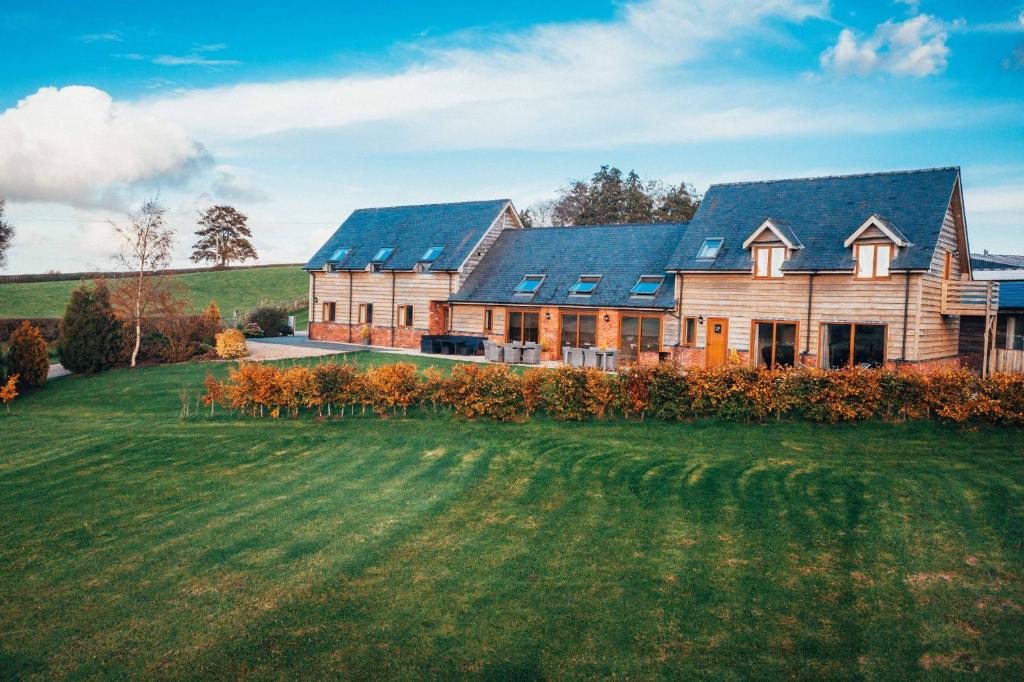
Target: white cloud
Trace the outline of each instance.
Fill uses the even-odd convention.
[[[837,43],[821,54],[820,62],[822,67],[840,74],[865,76],[877,72],[900,76],[924,77],[945,71],[950,50],[947,44],[949,26],[945,22],[926,14],[921,14],[900,22],[889,20],[877,26],[871,36],[863,36],[848,28],[841,30]]]
[[[686,89],[679,69],[709,55],[711,48],[761,31],[767,22],[797,22],[826,15],[826,0],[651,0],[622,6],[615,21],[543,25],[521,33],[498,35],[462,35],[458,44],[430,42],[415,47],[413,62],[396,73],[246,84],[184,92],[136,102],[138,109],[182,124],[206,142],[234,140],[298,130],[338,128],[383,124],[401,129],[390,141],[440,139],[459,148],[482,146],[514,129],[520,146],[554,143],[581,146],[613,124],[611,117],[637,111],[631,101],[644,100],[656,108],[646,112],[654,120],[660,112],[673,119],[703,105],[713,110],[701,113],[727,115],[745,106],[732,91],[725,102],[701,103],[686,96],[670,110],[666,94]],[[448,130],[477,131],[452,138]],[[665,132],[664,118],[657,126]]]
[[[105,42],[123,42],[123,37],[119,32],[111,31],[111,32],[87,34],[78,37],[80,41],[88,43]]]
[[[15,201],[56,201],[76,205],[89,205],[104,201],[120,188],[159,178],[185,174],[208,160],[206,152],[180,125],[114,102],[108,94],[92,87],[70,86],[63,88],[43,88],[0,115],[0,186],[6,198]]]

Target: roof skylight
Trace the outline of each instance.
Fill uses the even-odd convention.
[[[338,248],[328,260],[330,262],[339,262],[345,258],[348,254],[350,250],[348,247],[342,247]]]
[[[600,275],[581,275],[575,283],[570,287],[569,291],[570,295],[589,295],[593,293],[601,279]]]
[[[709,238],[705,239],[696,256],[699,259],[712,259],[716,258],[723,244],[724,240],[723,238]]]
[[[371,262],[378,263],[386,261],[390,257],[394,250],[394,247],[385,247],[380,249],[374,256],[371,260]]]
[[[634,286],[630,289],[630,295],[637,296],[652,296],[656,295],[662,285],[664,280],[664,276],[650,275],[640,277]]]
[[[436,247],[431,247],[424,253],[420,259],[420,262],[432,262],[437,259],[444,250],[444,246],[434,246]]]
[[[535,294],[543,282],[544,276],[540,275],[526,275],[518,285],[514,288],[514,293],[519,294]]]

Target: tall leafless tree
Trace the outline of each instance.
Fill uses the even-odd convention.
[[[14,238],[14,227],[9,223],[4,220],[5,204],[4,200],[0,198],[0,268],[6,267],[7,261],[7,252]]]
[[[126,269],[133,273],[134,285],[130,291],[130,318],[135,330],[135,339],[131,359],[131,367],[135,366],[141,342],[142,322],[152,298],[153,287],[148,286],[147,280],[170,263],[175,232],[164,224],[166,210],[159,202],[159,197],[146,199],[139,211],[130,215],[126,224],[111,223],[121,240],[120,252],[114,258]]]

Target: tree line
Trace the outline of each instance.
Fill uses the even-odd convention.
[[[660,180],[643,180],[634,169],[625,175],[618,167],[603,165],[586,181],[575,179],[558,190],[555,198],[534,204],[519,213],[525,227],[590,225],[671,223],[688,222],[699,208],[701,197],[693,186],[685,182],[675,185],[669,185]]]

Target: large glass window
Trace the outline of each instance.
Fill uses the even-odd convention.
[[[783,247],[767,247],[755,246],[753,250],[754,254],[755,269],[754,270],[755,277],[762,278],[781,278],[783,275],[781,268],[786,258],[786,249]]]
[[[884,366],[885,358],[886,327],[882,325],[852,324],[823,324],[822,336],[823,356],[822,363],[824,367],[836,369],[850,366],[871,367],[871,368]]]
[[[1024,315],[1015,315],[1007,318],[1007,327],[1006,331],[1007,337],[1007,348],[1013,350],[1024,350]]]
[[[756,322],[755,327],[755,365],[771,367],[790,366],[795,365],[797,330],[797,323],[785,322]]]
[[[597,315],[562,313],[561,318],[561,332],[560,347],[569,346],[579,348],[587,348],[595,346],[597,342]]]
[[[622,316],[620,324],[620,342],[619,349],[624,357],[634,359],[642,352],[658,352],[662,349],[660,344],[661,332],[661,317],[654,317]]]
[[[539,313],[533,312],[521,312],[517,311],[508,313],[508,332],[507,337],[510,342],[518,341],[521,342],[537,342],[539,339]]]
[[[856,246],[856,258],[857,262],[856,273],[857,278],[880,278],[889,276],[889,268],[892,256],[892,244],[862,244]]]

